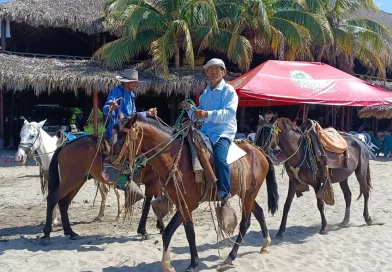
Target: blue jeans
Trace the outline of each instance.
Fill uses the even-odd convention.
[[[218,181],[217,180],[218,194],[219,199],[224,200],[230,198],[230,168],[227,162],[227,157],[229,149],[231,142],[228,138],[220,138],[217,143],[216,142],[213,148],[215,171]]]

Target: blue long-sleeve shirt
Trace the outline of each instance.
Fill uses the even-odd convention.
[[[107,139],[110,139],[112,135],[112,131],[115,124],[117,123],[120,111],[123,113],[124,117],[127,117],[135,113],[136,113],[135,94],[131,91],[126,91],[122,84],[112,89],[107,98],[107,100],[103,108],[103,112],[106,116],[109,112],[110,104],[118,99],[122,97],[117,103],[120,107],[112,111],[109,118],[108,125],[106,131],[106,135]],[[146,116],[146,112],[139,112],[145,116]]]
[[[203,110],[208,112],[208,117],[203,119],[204,123],[200,131],[208,136],[213,145],[221,138],[227,138],[231,141],[233,141],[237,130],[236,112],[238,107],[238,97],[233,87],[229,84],[222,80],[215,88],[211,90],[211,86],[209,84],[205,89],[199,99],[199,105],[198,109]],[[189,109],[188,113],[189,117],[193,119],[193,111]]]

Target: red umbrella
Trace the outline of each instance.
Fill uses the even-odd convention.
[[[240,99],[240,106],[262,106],[275,105],[298,104],[318,104],[348,106],[372,106],[377,105],[392,104],[392,93],[353,76],[326,64],[315,62],[281,61],[270,60],[262,64],[236,79],[230,82],[235,88]]]

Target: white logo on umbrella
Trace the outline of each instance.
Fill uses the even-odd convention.
[[[323,80],[325,79],[317,80],[313,79],[309,74],[303,71],[297,70],[291,70],[290,73],[291,80],[294,82],[297,87],[303,89],[311,90],[314,92],[312,93],[320,94],[332,92],[335,92],[334,88],[334,84],[335,85],[333,80]]]

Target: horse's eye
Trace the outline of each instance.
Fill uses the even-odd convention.
[[[30,139],[33,139],[35,136],[34,135],[30,135]]]

